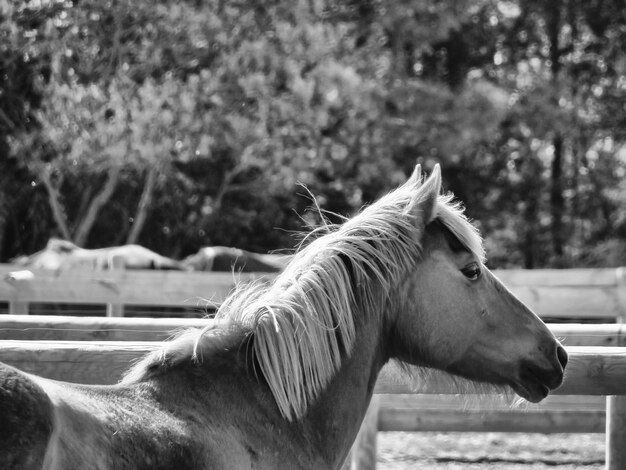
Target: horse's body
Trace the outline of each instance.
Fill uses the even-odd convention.
[[[48,241],[47,245],[43,250],[28,256],[23,256],[12,260],[13,264],[33,269],[59,270],[82,269],[104,270],[111,269],[142,269],[179,270],[183,269],[182,264],[178,261],[161,255],[142,246],[133,244],[93,249],[84,249],[69,241],[52,238]]]
[[[313,407],[320,412],[313,413],[312,418],[290,422],[277,413],[275,401],[267,386],[261,386],[249,368],[250,354],[240,347],[244,336],[235,333],[226,344],[220,341],[220,350],[205,358],[206,364],[200,368],[192,362],[146,380],[111,386],[79,385],[59,382],[28,375],[7,366],[0,367],[0,376],[9,377],[21,388],[0,400],[10,405],[4,410],[1,406],[3,444],[0,448],[0,469],[155,469],[317,469],[337,467],[345,456],[337,457],[337,447],[350,447],[351,437],[358,429],[358,415],[364,414],[367,403],[362,396],[352,418],[354,428],[350,434],[343,427],[343,415],[333,413],[335,397],[329,389],[329,401],[322,400]],[[4,393],[11,387],[4,383]],[[345,400],[354,398],[346,393]]]
[[[183,259],[180,264],[186,269],[197,271],[246,272],[279,272],[286,266],[291,258],[289,255],[256,253],[238,248],[221,246],[202,247],[198,252]]]
[[[85,386],[52,381],[3,367],[0,374],[0,469],[337,469],[342,465],[368,406],[379,371],[392,357],[424,368],[434,368],[480,382],[511,388],[528,400],[538,402],[561,383],[568,355],[541,321],[508,292],[482,264],[482,247],[478,236],[449,199],[439,196],[439,169],[424,183],[418,169],[407,183],[331,233],[317,239],[301,251],[269,287],[257,286],[232,295],[219,310],[217,327],[185,333],[133,367],[118,386]]]

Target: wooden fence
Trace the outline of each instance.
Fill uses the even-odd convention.
[[[34,311],[42,311],[47,314],[61,314],[69,309],[73,315],[97,314],[119,317],[130,311],[136,316],[170,316],[174,313],[179,316],[201,317],[210,312],[225,299],[237,283],[262,279],[271,279],[272,275],[264,273],[240,273],[127,270],[76,270],[72,271],[20,270],[11,265],[0,264],[0,303],[6,303],[6,312],[12,314],[30,314]]]
[[[521,432],[604,432],[607,425],[615,421],[605,420],[604,396],[553,395],[540,404],[521,407],[511,407],[497,398],[456,396],[447,385],[433,384],[416,394],[397,380],[397,372],[386,370],[381,377],[375,398],[358,440],[352,466],[356,469],[370,468],[377,431],[463,431],[467,432],[494,431]],[[28,371],[52,378],[85,383],[114,383],[135,358],[156,347],[176,329],[203,326],[210,320],[158,318],[154,319],[5,315],[0,322],[0,359]],[[596,351],[607,352],[623,351],[613,347],[620,344],[626,336],[626,325],[616,324],[589,325],[575,324],[553,324],[549,327],[574,353],[589,352],[581,346],[593,346]],[[624,378],[613,362],[586,355],[584,369],[571,370],[577,360],[568,367],[568,380],[579,380],[587,374],[586,383],[572,390],[560,388],[559,393],[614,393],[616,389],[606,389],[598,377],[603,376],[606,371]],[[615,429],[608,437],[619,435],[621,429]],[[589,382],[599,388],[590,391]],[[616,386],[618,391],[624,390],[618,381]]]
[[[0,264],[0,303],[5,302],[7,313],[20,314],[32,313],[32,307],[52,304],[75,305],[102,305],[102,315],[106,309],[109,316],[125,316],[125,310],[138,309],[142,316],[171,316],[171,308],[182,309],[184,315],[197,317],[207,313],[225,298],[239,280],[271,279],[272,274],[244,273],[238,274],[202,272],[160,271],[126,271],[122,270],[100,271],[18,271],[13,265]],[[526,304],[547,320],[566,318],[570,321],[602,323],[615,321],[626,316],[626,268],[612,269],[529,270],[503,270],[494,272]],[[152,305],[160,308],[151,310]],[[76,313],[84,313],[79,309]]]
[[[203,324],[206,320],[159,318],[150,319],[65,317],[24,315],[32,312],[34,306],[55,303],[77,305],[76,314],[86,305],[102,305],[101,312],[115,318],[131,312],[138,307],[159,306],[151,315],[170,315],[170,308],[180,308],[183,316],[202,316],[222,301],[238,280],[269,278],[266,274],[185,273],[172,271],[18,272],[11,265],[0,265],[0,307],[5,301],[6,311],[20,315],[2,315],[0,323],[0,359],[41,375],[88,383],[103,381],[103,370],[111,370],[110,381],[117,377],[131,360],[168,337],[173,328]],[[538,406],[529,406],[523,410],[496,405],[485,397],[467,402],[462,398],[451,396],[456,391],[432,384],[418,394],[395,383],[396,378],[386,383],[387,371],[381,376],[374,402],[355,446],[360,451],[373,448],[377,430],[425,431],[430,430],[572,432],[607,432],[607,469],[626,469],[626,399],[621,396],[608,396],[605,408],[603,395],[625,395],[623,351],[612,346],[626,346],[621,324],[563,324],[550,326],[572,354],[566,382],[557,395]],[[621,322],[626,315],[625,268],[572,270],[502,271],[495,272],[520,299],[548,321],[603,322]],[[370,468],[363,464],[372,456],[361,459],[356,451],[352,469]],[[587,350],[582,346],[601,349]]]
[[[160,346],[161,342],[107,341],[32,341],[5,340],[0,343],[0,356],[4,362],[27,372],[59,380],[91,384],[115,384],[132,362]],[[626,389],[626,347],[586,347],[574,346],[567,348],[570,358],[568,369],[563,385],[552,393],[560,395],[587,395],[604,396],[624,393]],[[375,389],[376,394],[441,394],[446,395],[463,393],[463,387],[459,388],[451,384],[445,375],[433,374],[431,379],[416,390],[413,385],[407,383],[397,366],[392,364],[384,367],[379,376]]]
[[[160,342],[104,341],[31,341],[5,340],[0,343],[0,358],[5,362],[28,372],[55,379],[86,383],[115,383],[131,362],[160,346]],[[568,347],[570,362],[564,384],[554,392],[559,395],[585,395],[600,396],[620,394],[626,390],[626,347],[579,347]],[[400,372],[392,366],[386,366],[382,371],[375,389],[375,397],[356,442],[349,468],[362,469],[371,468],[375,453],[375,442],[378,429],[380,397],[398,394],[454,394],[462,392],[445,380],[440,381],[435,374],[421,389],[415,390],[404,382]],[[623,469],[623,461],[607,465],[608,470]],[[617,452],[623,452],[623,445],[617,448]],[[606,459],[610,462],[610,452]]]

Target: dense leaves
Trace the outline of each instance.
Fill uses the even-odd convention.
[[[464,201],[486,237],[491,265],[501,267],[626,265],[626,13],[618,2],[461,0],[454,2],[405,0],[391,3],[374,0],[233,2],[49,0],[17,3],[0,0],[0,260],[40,249],[51,236],[61,236],[87,248],[137,242],[167,256],[181,257],[206,245],[228,245],[260,251],[294,246],[305,223],[319,223],[308,190],[333,222],[349,214],[405,179],[417,161],[430,169],[437,161],[443,164],[445,185]]]

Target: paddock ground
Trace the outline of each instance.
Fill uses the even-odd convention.
[[[379,432],[377,444],[377,470],[384,470],[536,470],[604,470],[605,434],[537,434],[515,433],[423,433]]]

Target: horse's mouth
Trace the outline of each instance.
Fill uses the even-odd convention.
[[[544,384],[538,382],[521,384],[521,382],[513,382],[511,386],[517,395],[532,403],[537,403],[541,401],[547,397],[550,391],[550,388]]]
[[[530,367],[524,367],[521,371],[518,378],[511,383],[511,386],[518,395],[530,402],[537,403],[547,397],[551,390],[555,389],[562,384],[563,376],[563,372],[557,373],[553,370],[549,371],[542,369]]]

